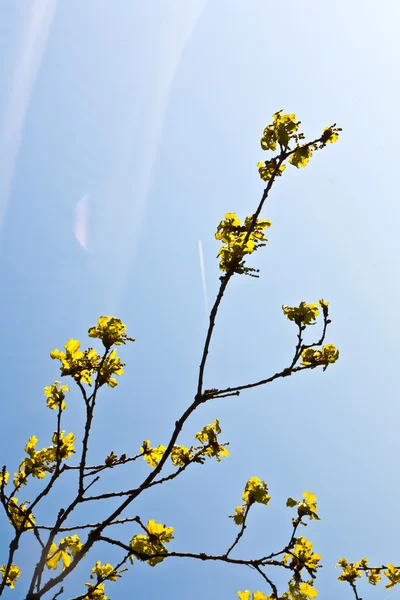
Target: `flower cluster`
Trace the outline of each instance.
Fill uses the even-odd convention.
[[[248,590],[241,592],[240,590],[238,593],[239,600],[274,600],[274,596],[270,595],[266,596],[261,592],[257,591],[252,594],[250,590]]]
[[[267,506],[271,498],[268,494],[268,487],[265,481],[261,480],[257,477],[252,477],[247,482],[242,497],[244,504],[235,508],[235,514],[228,517],[233,519],[236,525],[243,525],[246,510],[254,503],[259,503]]]
[[[280,151],[279,160],[275,157],[265,162],[261,161],[257,164],[260,176],[265,182],[276,176],[280,176],[285,168],[283,161],[289,157],[289,163],[298,168],[306,166],[314,151],[322,149],[329,143],[333,143],[337,141],[341,130],[336,124],[325,128],[320,138],[312,142],[304,143],[305,135],[298,132],[300,123],[296,118],[295,114],[283,114],[283,109],[273,114],[273,122],[265,128],[261,140],[261,146],[263,150],[270,151],[276,151],[278,146]]]
[[[11,564],[6,579],[6,584],[9,588],[14,589],[16,580],[18,579],[21,573],[20,570],[17,565],[13,564]],[[0,572],[2,576],[3,580],[6,572],[6,567],[7,566],[3,565],[0,568]]]
[[[288,564],[291,569],[299,573],[305,568],[310,574],[315,574],[317,569],[322,566],[318,564],[322,556],[312,551],[312,542],[302,536],[296,539],[295,545],[293,549],[283,557],[283,564]]]
[[[93,374],[99,372],[99,379],[98,383],[99,387],[106,384],[114,388],[117,384],[117,380],[111,376],[124,374],[123,368],[124,364],[116,354],[116,350],[114,350],[107,356],[103,358],[94,349],[90,348],[84,351],[80,351],[80,342],[71,338],[64,346],[65,352],[56,349],[50,353],[51,358],[58,359],[61,363],[60,371],[62,376],[70,376],[80,383],[85,383],[90,386],[93,381]],[[50,393],[50,390],[45,394]]]
[[[289,583],[289,590],[282,595],[282,600],[313,600],[318,594],[317,590],[313,586],[312,580],[308,582],[297,582],[291,580]],[[239,600],[277,600],[273,594],[266,596],[260,591],[255,592],[251,595],[251,591],[247,590],[238,593]]]
[[[14,477],[14,485],[18,491],[20,486],[27,483],[27,479],[31,475],[36,478],[40,479],[44,478],[47,472],[53,472],[58,462],[65,460],[71,456],[74,452],[74,443],[76,438],[71,432],[64,437],[65,431],[54,432],[52,439],[53,445],[47,448],[37,451],[36,446],[38,440],[36,436],[31,436],[25,447],[25,451],[29,456],[23,459],[17,472]]]
[[[108,349],[114,345],[126,344],[127,341],[135,341],[134,338],[128,337],[126,333],[126,326],[120,319],[110,316],[102,316],[98,318],[98,325],[89,328],[88,333],[89,337],[94,338],[99,338],[102,342],[105,348]]]
[[[308,348],[302,351],[302,359],[301,364],[312,369],[322,365],[324,366],[323,370],[325,371],[329,365],[334,363],[338,360],[339,356],[339,350],[332,344],[327,344],[322,347],[320,351],[314,348]]]
[[[298,516],[300,519],[305,516],[308,516],[310,520],[321,520],[317,513],[317,509],[316,496],[310,492],[306,491],[302,494],[304,500],[300,502],[295,500],[292,497],[287,499],[286,506],[291,508],[297,506],[298,512]]]
[[[96,584],[89,583],[85,583],[85,585],[88,589],[87,595],[82,600],[108,600],[108,598],[105,594],[104,589],[104,581],[115,581],[121,577],[121,571],[116,570],[111,564],[107,563],[103,565],[98,560],[92,570],[90,579],[97,579]]]
[[[116,350],[114,350],[103,360],[99,373],[99,387],[105,384],[112,388],[116,387],[118,384],[117,380],[112,376],[114,375],[121,376],[124,372],[123,367],[126,365],[121,360],[116,354]]]
[[[70,388],[66,385],[62,385],[57,381],[50,386],[46,386],[44,389],[44,394],[47,399],[46,401],[48,408],[53,410],[59,408],[63,411],[66,407],[64,391],[70,392]]]
[[[230,451],[225,446],[228,444],[220,444],[218,440],[218,436],[221,432],[221,430],[218,419],[215,419],[213,423],[203,427],[201,431],[195,434],[195,438],[203,445],[202,455],[208,457],[215,457],[219,463],[221,461],[221,457],[228,456]]]
[[[150,440],[144,440],[141,448],[140,449],[140,453],[143,454],[143,457],[150,467],[156,467],[160,461],[166,449],[165,445],[160,445],[156,448],[151,448],[150,444],[151,444]]]
[[[51,544],[45,565],[50,569],[57,569],[61,560],[63,566],[61,570],[65,570],[71,563],[73,557],[81,550],[82,546],[78,535],[76,534],[62,538],[60,542],[57,546],[55,543]]]
[[[168,528],[164,525],[156,523],[154,520],[149,520],[146,527],[146,535],[142,534],[138,534],[133,537],[129,543],[134,555],[140,560],[147,561],[149,565],[154,566],[163,561],[168,551],[164,544],[169,542],[173,537],[174,528]],[[134,562],[132,558],[130,562]]]
[[[7,485],[9,478],[9,473],[5,469],[1,472],[0,473],[0,486],[2,486]]]
[[[267,220],[263,220],[259,219],[255,220],[253,216],[247,216],[243,224],[234,212],[225,214],[225,219],[221,221],[218,226],[215,238],[223,243],[223,246],[219,249],[218,254],[220,261],[220,270],[224,272],[232,271],[236,273],[256,276],[257,270],[245,267],[244,256],[252,253],[261,247],[268,241],[264,234],[264,229],[271,227],[271,222]]]
[[[389,581],[386,585],[386,589],[389,589],[400,583],[400,568],[396,567],[391,563],[388,563],[387,566],[377,567],[368,567],[368,558],[363,558],[359,561],[354,563],[349,563],[346,558],[340,558],[336,566],[342,568],[342,572],[337,579],[342,582],[345,581],[353,585],[354,585],[357,579],[361,577],[363,572],[364,572],[370,584],[374,586],[382,580],[381,571],[387,577]]]
[[[182,467],[187,465],[192,462],[198,462],[203,463],[205,459],[215,457],[219,463],[222,457],[229,455],[229,451],[226,447],[227,443],[221,444],[217,438],[221,431],[218,418],[213,423],[204,427],[200,432],[196,433],[195,438],[203,445],[199,446],[192,446],[188,448],[182,445],[176,445],[172,448],[170,457],[173,465],[177,467]],[[140,452],[150,467],[156,467],[165,453],[166,447],[161,444],[157,447],[152,448],[149,440],[144,440]]]
[[[36,523],[34,515],[32,513],[28,513],[28,501],[24,502],[18,505],[18,498],[12,497],[9,502],[7,508],[9,517],[9,521],[14,527],[18,531],[31,529]]]
[[[272,177],[277,176],[281,176],[286,169],[286,165],[279,163],[276,159],[272,159],[264,162],[260,162],[257,164],[260,176],[264,181],[269,181]]]
[[[288,581],[289,590],[282,595],[282,600],[312,600],[317,597],[318,593],[316,589],[313,586],[313,580],[311,580],[304,582],[293,580]]]
[[[80,350],[80,341],[71,338],[64,346],[65,352],[56,349],[49,353],[51,358],[59,360],[61,364],[60,368],[61,376],[72,376],[76,381],[85,383],[92,385],[92,376],[98,367],[100,362],[101,358],[94,349],[90,349],[83,351]]]
[[[321,299],[318,304],[306,304],[303,300],[298,307],[294,307],[282,305],[283,312],[288,319],[293,322],[300,326],[312,325],[315,324],[316,319],[319,313],[319,306],[323,303],[327,306],[328,303]]]
[[[293,139],[297,142],[304,138],[304,134],[297,134],[298,129],[301,121],[297,121],[295,114],[283,114],[283,109],[273,114],[273,122],[265,128],[260,141],[262,150],[267,150],[276,151],[278,145],[284,149],[288,149],[291,140]]]

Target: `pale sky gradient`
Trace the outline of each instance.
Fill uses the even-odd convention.
[[[166,444],[174,423],[193,398],[205,330],[204,291],[211,307],[218,287],[216,227],[226,211],[234,211],[243,218],[254,211],[263,189],[255,164],[266,157],[259,145],[261,133],[277,109],[296,113],[309,140],[335,121],[343,130],[340,142],[315,155],[305,171],[289,168],[276,184],[262,216],[272,220],[268,244],[250,263],[261,270],[261,279],[234,277],[223,301],[209,358],[205,387],[224,387],[260,379],[289,364],[296,341],[295,328],[282,316],[281,305],[329,300],[332,320],[328,337],[341,351],[340,362],[326,370],[303,373],[256,390],[205,405],[187,423],[180,442],[189,446],[197,430],[218,417],[232,455],[220,464],[207,463],[142,496],[128,513],[176,527],[171,550],[218,553],[227,549],[238,531],[228,517],[239,503],[246,479],[257,475],[270,484],[271,506],[254,510],[236,557],[273,552],[287,543],[292,515],[284,506],[288,496],[299,498],[305,489],[317,494],[322,522],[310,524],[304,532],[324,559],[316,586],[321,600],[353,599],[351,588],[336,582],[338,557],[400,565],[398,505],[399,408],[397,308],[400,304],[397,116],[400,99],[398,30],[400,7],[398,1],[346,0],[322,1],[219,0],[91,1],[33,0],[27,3],[5,0],[0,9],[0,266],[4,320],[2,336],[0,392],[3,400],[1,460],[14,473],[30,434],[38,435],[40,448],[49,444],[55,421],[42,396],[42,389],[60,376],[48,352],[74,336],[86,344],[86,331],[101,314],[114,314],[126,322],[135,343],[119,351],[128,366],[118,388],[101,394],[93,435],[92,458],[101,460],[110,452],[135,454],[144,439]],[[111,599],[139,598],[235,600],[238,590],[269,591],[251,569],[170,559],[154,568],[138,563],[119,582],[106,586]],[[113,561],[116,553],[100,548],[72,576],[65,600],[80,594],[94,560]],[[69,398],[64,427],[82,437],[83,407],[76,392]],[[143,461],[133,469],[114,472],[109,484],[124,488],[149,472]],[[400,598],[400,587],[387,592],[382,585],[359,587],[363,600]],[[36,541],[27,536],[17,561],[26,574],[35,562]],[[0,564],[4,562],[9,530],[4,518],[0,520]],[[5,592],[6,598],[23,598],[27,579],[22,577],[17,590]],[[59,506],[54,502],[37,516],[49,519]],[[274,581],[281,587],[287,574],[278,569]],[[69,488],[58,488],[54,496],[61,503]],[[119,532],[125,541],[138,531]],[[100,514],[101,506],[95,506],[89,517]],[[29,499],[28,487],[19,494]]]

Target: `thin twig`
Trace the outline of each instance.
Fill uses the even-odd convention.
[[[254,568],[264,579],[269,585],[271,588],[273,592],[275,598],[278,598],[278,591],[276,586],[275,585],[262,570],[260,566],[256,565],[255,564]]]
[[[93,529],[98,527],[102,524],[99,521],[98,523],[81,525],[77,525],[69,527],[59,527],[59,533],[64,533],[64,532],[80,530],[87,529]],[[110,523],[110,526],[117,525],[134,522],[138,522],[138,517],[134,517],[130,518],[126,518],[114,521],[115,522]],[[35,526],[41,530],[47,530],[51,531],[53,526],[48,526],[42,525],[44,526]]]
[[[250,510],[251,504],[247,504],[243,517],[243,521],[240,529],[234,541],[227,551],[226,556],[228,557],[231,552],[239,542],[244,533],[244,532],[246,528],[246,520]]]

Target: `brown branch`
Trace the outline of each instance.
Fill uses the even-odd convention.
[[[276,586],[275,585],[262,570],[259,565],[254,566],[252,565],[255,570],[260,574],[269,585],[271,588],[276,599],[277,597],[278,599],[278,591]]]
[[[165,553],[156,553],[148,555],[140,553],[134,550],[129,546],[118,540],[100,535],[99,540],[121,548],[131,555],[136,557],[140,560],[145,561],[155,558],[161,558],[165,559],[170,558],[190,558],[205,561],[215,561],[224,562],[230,564],[258,566],[281,566],[290,570],[290,566],[282,564],[280,561],[267,561],[264,559],[235,559],[225,555],[210,555],[203,553],[177,552],[173,551]]]
[[[61,417],[62,413],[61,402],[58,407],[57,422],[57,438],[56,459],[56,466],[55,468],[56,472],[59,471],[60,466],[61,462],[60,452],[61,444],[60,436],[61,426]]]
[[[199,371],[197,390],[196,398],[202,398],[203,381],[209,349],[217,315],[225,290],[241,259],[240,255],[235,261],[233,261],[231,266],[224,276],[221,277],[221,285],[215,302],[212,308],[209,319],[209,325],[203,350]],[[279,171],[281,165],[285,159],[283,154],[277,160],[274,171],[264,191],[256,211],[253,215],[251,223],[243,243],[244,248],[256,224],[259,215],[261,211]]]
[[[110,469],[120,465],[123,465],[135,461],[143,456],[142,454],[138,454],[132,457],[122,459],[121,456],[115,463],[108,465],[101,465],[93,467],[85,467],[85,471],[86,470],[90,471],[87,473],[85,473],[84,477],[87,477],[102,471],[106,469]]]
[[[354,582],[349,582],[351,587],[352,588],[355,595],[356,600],[362,600],[358,595],[356,586]]]
[[[101,524],[101,522],[97,522],[99,523],[81,525],[77,525],[69,527],[60,527],[58,531],[61,533],[72,531],[87,529],[91,529],[99,527]],[[108,525],[110,526],[123,524],[133,522],[138,522],[138,517],[133,517],[131,518],[126,518],[114,521]],[[46,530],[51,531],[53,527],[52,526],[48,526],[42,525],[44,526],[35,526],[40,530]]]
[[[295,366],[299,359],[303,350],[316,346],[320,346],[324,343],[326,335],[327,327],[331,321],[328,317],[328,312],[327,309],[324,313],[324,323],[321,336],[318,341],[311,344],[303,344],[303,339],[302,334],[305,329],[304,325],[298,324],[297,343],[293,359],[291,365],[270,377],[257,382],[244,385],[231,387],[220,390],[216,389],[210,390],[206,390],[205,394],[208,399],[216,399],[234,395],[239,395],[242,390],[249,389],[270,383],[277,379],[292,375],[294,373],[311,368],[311,366]],[[321,362],[321,365],[315,365],[318,366],[324,366]]]
[[[84,487],[83,484],[84,472],[86,464],[86,460],[90,431],[93,418],[96,401],[97,392],[100,386],[100,380],[101,370],[108,355],[109,349],[107,348],[101,359],[100,364],[98,367],[95,383],[93,393],[89,399],[85,400],[86,406],[86,420],[84,437],[82,443],[82,450],[79,473],[79,488],[78,495],[83,496],[83,491]],[[82,384],[80,382],[80,387],[84,389]],[[84,397],[86,398],[86,392]]]
[[[160,479],[151,481],[147,486],[146,490],[147,489],[174,479],[184,471],[192,464],[202,462],[202,458],[204,454],[204,450],[210,446],[206,444],[201,450],[194,454],[190,460],[185,464],[180,467],[172,473]],[[118,492],[108,492],[95,496],[83,497],[80,502],[88,502],[107,499],[111,498],[128,496],[136,492],[138,488],[135,488],[130,490]],[[224,446],[229,444],[223,444]]]
[[[250,510],[251,504],[248,504],[245,510],[243,517],[243,521],[240,529],[234,541],[227,551],[226,556],[228,557],[231,552],[239,542],[244,533],[244,532],[246,528],[246,520]]]
[[[186,421],[200,404],[212,398],[203,395],[203,383],[207,358],[217,315],[225,290],[239,263],[243,257],[239,257],[232,264],[227,272],[221,278],[221,283],[216,300],[210,314],[210,320],[200,364],[196,396],[191,404],[177,421],[166,449],[159,463],[138,488],[132,490],[129,496],[100,525],[90,532],[88,538],[69,566],[63,572],[51,579],[33,596],[32,584],[28,596],[28,600],[37,600],[68,576],[94,544],[102,538],[102,531],[118,518],[121,513],[145,490],[152,485],[156,484],[155,480],[167,460]],[[322,139],[318,139],[281,154],[275,160],[273,173],[265,189],[260,202],[253,216],[246,236],[245,243],[247,242],[257,222],[258,217],[261,211],[279,171],[281,164],[292,154],[301,148],[311,146]],[[79,492],[76,500],[70,505],[65,514],[60,515],[54,528],[49,537],[50,540],[77,503],[82,501],[83,495],[83,480],[90,427],[93,414],[89,412],[87,416],[80,472]],[[229,394],[265,383],[268,380],[261,382],[218,391],[220,395]],[[36,567],[33,580],[42,572],[46,561],[46,554],[43,550],[41,559]],[[221,557],[206,557],[206,555],[188,555],[172,553],[168,556],[184,556],[209,560],[221,559]],[[287,370],[278,374],[282,377],[292,373]],[[243,564],[228,557],[225,561]],[[97,390],[95,385],[94,400]],[[298,368],[293,370],[303,370],[300,366]],[[275,379],[278,375],[275,375],[271,380]],[[277,561],[273,561],[267,564],[272,564]],[[250,564],[256,564],[252,560]]]
[[[13,561],[14,555],[18,548],[19,544],[19,539],[22,535],[22,531],[16,533],[13,539],[10,543],[9,548],[9,555],[5,570],[5,571],[2,575],[2,581],[0,581],[0,596],[1,596],[6,586],[7,581],[8,577]]]
[[[243,390],[249,389],[270,383],[276,379],[285,377],[290,376],[294,373],[302,371],[311,368],[308,366],[301,366],[290,369],[291,368],[286,368],[270,377],[256,382],[238,386],[226,388],[222,390],[218,390],[212,397],[213,399],[217,399],[221,396],[218,394],[223,394],[230,393],[234,391],[239,392]]]
[[[64,588],[62,586],[59,591],[54,595],[52,600],[56,600],[58,597],[59,596],[64,592]]]
[[[199,372],[197,393],[192,403],[175,423],[175,427],[163,456],[157,466],[142,483],[139,487],[132,491],[128,497],[99,527],[92,531],[82,549],[75,555],[74,559],[64,572],[49,580],[36,595],[38,600],[48,591],[63,580],[73,570],[99,537],[102,531],[124,511],[136,497],[149,487],[163,467],[168,458],[185,423],[198,406],[208,398],[202,398],[202,389],[205,367],[210,343],[218,310],[227,285],[235,270],[237,264],[233,264],[230,269],[221,279],[221,285],[215,302],[210,314],[210,322],[203,351]],[[251,234],[261,210],[279,170],[279,168],[285,157],[278,160],[275,170],[265,189],[258,207],[253,216],[252,223],[247,235],[246,242]],[[46,559],[46,555],[43,550],[42,556],[35,570],[34,579],[39,571],[43,571]],[[83,457],[81,461],[80,482],[79,491],[82,491],[83,474],[85,465]],[[89,434],[85,432],[84,445],[84,451],[87,446]],[[84,493],[79,493],[80,502]],[[34,591],[31,585],[30,594]],[[62,518],[58,526],[64,522]],[[49,538],[54,537],[51,532]]]

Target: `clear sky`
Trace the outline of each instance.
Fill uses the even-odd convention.
[[[2,403],[1,461],[14,473],[29,435],[39,436],[39,448],[49,444],[55,416],[46,407],[42,389],[60,375],[48,352],[73,337],[86,342],[86,331],[101,314],[120,316],[137,342],[119,351],[128,365],[117,389],[101,394],[90,456],[101,459],[112,450],[135,455],[143,439],[166,444],[175,421],[192,400],[207,322],[198,247],[202,241],[208,304],[214,300],[218,285],[216,227],[227,210],[243,217],[253,212],[264,189],[255,165],[265,157],[258,140],[276,110],[295,112],[310,140],[335,121],[344,130],[340,142],[315,155],[305,170],[288,169],[274,187],[263,216],[272,220],[268,244],[252,263],[261,269],[260,280],[236,276],[224,298],[211,349],[205,386],[220,387],[257,380],[287,365],[293,352],[296,332],[282,314],[281,305],[329,299],[333,322],[327,339],[341,350],[341,360],[326,371],[312,371],[202,407],[187,424],[180,440],[189,446],[195,432],[218,416],[232,455],[221,463],[196,466],[174,481],[142,496],[129,513],[176,527],[170,550],[220,553],[230,545],[237,531],[229,516],[239,503],[246,479],[256,475],[269,483],[271,506],[254,510],[237,557],[273,552],[287,543],[292,515],[285,507],[286,498],[309,490],[316,494],[322,520],[304,531],[324,560],[316,586],[322,599],[352,598],[351,588],[337,582],[334,565],[341,555],[355,561],[367,556],[371,564],[400,563],[398,504],[399,410],[398,355],[400,293],[397,114],[400,100],[398,28],[400,5],[396,0],[273,1],[267,0],[157,0],[148,3],[135,0],[33,0],[29,2],[3,1],[0,8],[0,265],[3,315],[0,388]],[[239,589],[269,591],[251,569],[170,559],[154,568],[137,563],[121,581],[106,587],[111,598],[234,599]],[[115,553],[103,547],[73,574],[66,598],[80,594],[95,559],[114,561]],[[65,427],[82,439],[83,407],[77,392],[69,397]],[[133,469],[116,471],[110,484],[124,488],[149,472],[144,462]],[[28,537],[16,562],[28,573],[35,561],[35,540]],[[360,587],[363,598],[400,598],[400,590],[386,591],[382,582],[376,589]],[[5,519],[1,519],[0,564],[4,559],[10,531]],[[6,591],[5,598],[22,598],[27,580],[23,577],[16,590]],[[55,501],[40,515],[45,522],[57,509]],[[128,541],[137,530],[127,528],[120,537]],[[283,585],[285,574],[278,570],[274,581]],[[81,519],[102,513],[98,505]],[[60,503],[68,488],[56,490]]]

